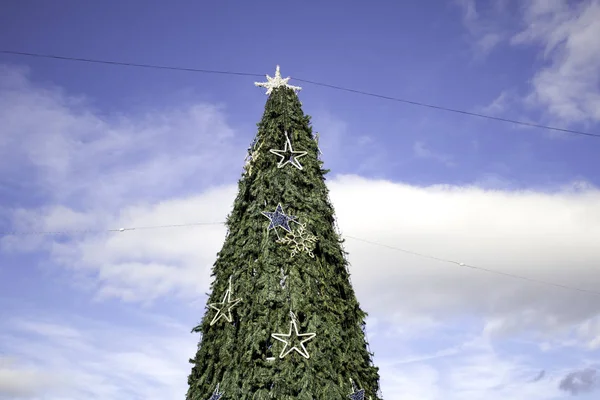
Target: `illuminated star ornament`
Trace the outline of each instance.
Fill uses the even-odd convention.
[[[291,227],[290,229],[289,222],[291,221],[295,222],[296,216],[291,216],[285,215],[283,210],[281,204],[279,204],[274,212],[262,212],[263,215],[267,217],[270,221],[268,228],[268,230],[275,229],[276,227],[280,227],[290,233],[292,232]]]
[[[270,95],[274,89],[279,87],[284,86],[293,90],[298,91],[302,89],[301,87],[288,85],[288,81],[290,80],[290,77],[284,78],[281,77],[279,64],[276,68],[275,78],[273,78],[266,74],[267,82],[255,82],[255,86],[262,87],[267,89],[266,95]]]
[[[287,334],[278,333],[270,335],[275,339],[284,343],[285,345],[279,357],[279,358],[283,358],[294,350],[306,359],[311,358],[304,344],[315,337],[317,333],[306,333],[302,334],[298,333],[298,329],[295,315],[291,312],[290,332]],[[302,337],[303,339],[298,342]],[[286,338],[290,338],[287,341]]]
[[[238,304],[242,300],[240,299],[231,300],[232,286],[231,282],[232,278],[230,276],[229,281],[229,286],[225,293],[224,297],[222,302],[218,303],[212,303],[208,305],[217,311],[216,315],[215,315],[210,324],[211,327],[222,318],[226,319],[228,322],[232,322],[233,319],[231,313],[232,308]]]
[[[208,399],[211,400],[218,400],[222,397],[223,393],[220,393],[219,390],[219,385],[218,383],[214,392],[210,398]]]
[[[283,168],[285,165],[290,164],[302,171],[303,167],[298,160],[301,157],[307,155],[307,151],[294,151],[293,149],[287,132],[285,132],[286,141],[285,144],[285,148],[282,150],[270,149],[269,151],[274,154],[281,158],[278,164],[278,168]]]

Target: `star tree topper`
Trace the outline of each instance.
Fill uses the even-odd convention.
[[[285,135],[286,139],[285,146],[283,150],[270,149],[269,151],[274,154],[281,158],[278,164],[278,168],[282,168],[289,163],[300,170],[303,170],[303,167],[298,160],[300,158],[308,154],[306,151],[294,151],[291,144],[287,131],[286,130]]]
[[[274,229],[279,226],[291,234],[292,231],[289,225],[290,220],[291,221],[295,222],[296,216],[289,216],[284,214],[281,204],[278,204],[277,208],[276,208],[275,212],[262,212],[263,215],[267,217],[270,221],[268,228],[268,230]]]
[[[255,82],[255,86],[259,87],[263,87],[267,89],[266,95],[270,95],[274,89],[283,86],[287,87],[295,91],[301,90],[303,88],[296,86],[288,85],[288,81],[290,80],[290,77],[284,78],[281,77],[279,64],[276,68],[275,78],[273,78],[266,74],[267,82]]]
[[[279,358],[283,359],[283,358],[294,350],[306,359],[311,358],[304,344],[315,337],[317,333],[306,333],[302,334],[298,333],[298,329],[296,319],[294,314],[290,313],[291,315],[290,330],[288,334],[277,333],[270,335],[275,339],[284,343],[285,345],[280,354]],[[297,342],[301,338],[305,338],[298,343],[292,346],[291,347],[291,343]],[[294,332],[294,337],[292,340],[292,329]],[[289,340],[284,339],[289,337]]]
[[[231,282],[232,278],[230,276],[229,281],[229,286],[225,293],[224,297],[222,302],[218,303],[212,303],[208,305],[217,311],[216,315],[215,315],[210,324],[211,327],[222,318],[226,319],[228,322],[232,322],[233,319],[231,313],[232,308],[238,304],[242,300],[240,299],[231,300],[232,286]]]

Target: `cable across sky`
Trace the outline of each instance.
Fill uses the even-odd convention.
[[[481,118],[524,126],[595,138],[600,138],[600,134],[593,133],[522,121],[462,110],[384,95],[344,87],[315,81],[292,77],[296,81],[337,90],[393,101],[416,106]],[[129,62],[95,59],[54,55],[8,50],[0,50],[0,54],[15,55],[69,61],[111,65],[175,71],[189,72],[211,74],[232,75],[254,77],[264,77],[264,74],[234,71],[213,70],[187,67],[181,67]]]
[[[373,245],[390,249],[419,257],[456,265],[465,268],[499,275],[532,283],[564,289],[597,296],[600,296],[600,292],[536,279],[477,266],[471,265],[465,263],[433,256],[408,250],[402,248],[364,239],[349,235],[342,235],[343,237]],[[139,230],[150,230],[217,225],[224,225],[226,222],[197,222],[199,223],[176,224],[145,226],[115,228],[117,229],[81,230],[47,231],[0,232],[0,236],[23,236],[46,235],[69,235],[82,234],[117,233],[134,231]]]

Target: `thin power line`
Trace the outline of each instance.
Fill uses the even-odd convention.
[[[414,101],[388,96],[351,89],[333,85],[294,78],[297,81],[330,88],[343,91],[374,97],[399,102],[439,110],[477,117],[504,122],[516,124],[524,126],[532,127],[568,133],[593,137],[600,138],[600,134],[596,134],[592,133],[555,127],[539,124],[488,115],[461,110]]]
[[[134,63],[105,60],[82,58],[71,57],[33,53],[16,51],[0,50],[0,53],[7,54],[27,56],[41,58],[47,58],[68,61],[73,61],[120,66],[138,67],[152,69],[157,69],[177,71],[218,74],[248,76],[259,77],[263,77],[265,74],[256,74],[243,72],[227,71],[212,70],[192,68],[168,66],[164,66],[148,64]]]
[[[366,243],[379,246],[425,258],[427,258],[442,262],[458,265],[458,266],[486,272],[504,276],[522,280],[534,283],[556,287],[600,296],[600,292],[569,286],[547,281],[540,280],[518,275],[471,265],[451,260],[436,257],[399,248],[400,247],[391,246],[347,235],[343,236]]]
[[[343,237],[382,247],[433,260],[453,264],[462,267],[512,278],[538,284],[600,296],[600,292],[551,282],[499,271],[482,267],[475,266],[452,260],[437,257],[400,248],[401,247],[392,246],[359,238],[351,235],[343,235]],[[87,233],[111,233],[141,230],[149,230],[198,226],[219,225],[224,225],[224,222],[203,222],[199,223],[175,224],[132,227],[114,229],[96,230],[47,231],[11,232],[6,232],[0,233],[0,236],[18,236],[41,235],[67,235]]]
[[[121,232],[137,230],[147,230],[171,228],[214,225],[223,225],[223,222],[207,222],[205,223],[193,223],[181,224],[159,225],[122,228],[114,229],[79,230],[48,231],[24,231],[0,232],[0,237],[5,236],[24,236],[47,235],[65,235],[99,233]]]
[[[590,137],[600,138],[600,134],[596,134],[582,131],[562,128],[499,117],[440,106],[395,97],[377,94],[335,85],[318,82],[304,79],[294,78],[297,81],[338,90],[412,105],[438,110],[455,113],[524,126],[537,128]],[[214,70],[146,64],[94,59],[60,56],[8,50],[0,50],[0,53],[6,54],[71,61],[133,67],[202,73],[245,76],[258,77],[263,77],[264,74],[230,71]]]

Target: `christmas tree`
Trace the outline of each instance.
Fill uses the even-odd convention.
[[[258,132],[251,146],[232,211],[226,221],[228,232],[213,268],[213,281],[206,311],[201,323],[192,331],[202,333],[189,378],[188,400],[304,399],[309,400],[380,399],[378,368],[373,365],[364,332],[366,313],[361,310],[351,284],[341,238],[336,231],[334,213],[325,183],[325,171],[319,156],[318,137],[313,135],[309,117],[304,115],[297,94],[300,88],[288,84],[289,78],[282,78],[278,67],[274,78],[267,76],[268,82],[255,84],[267,89],[268,98]]]

